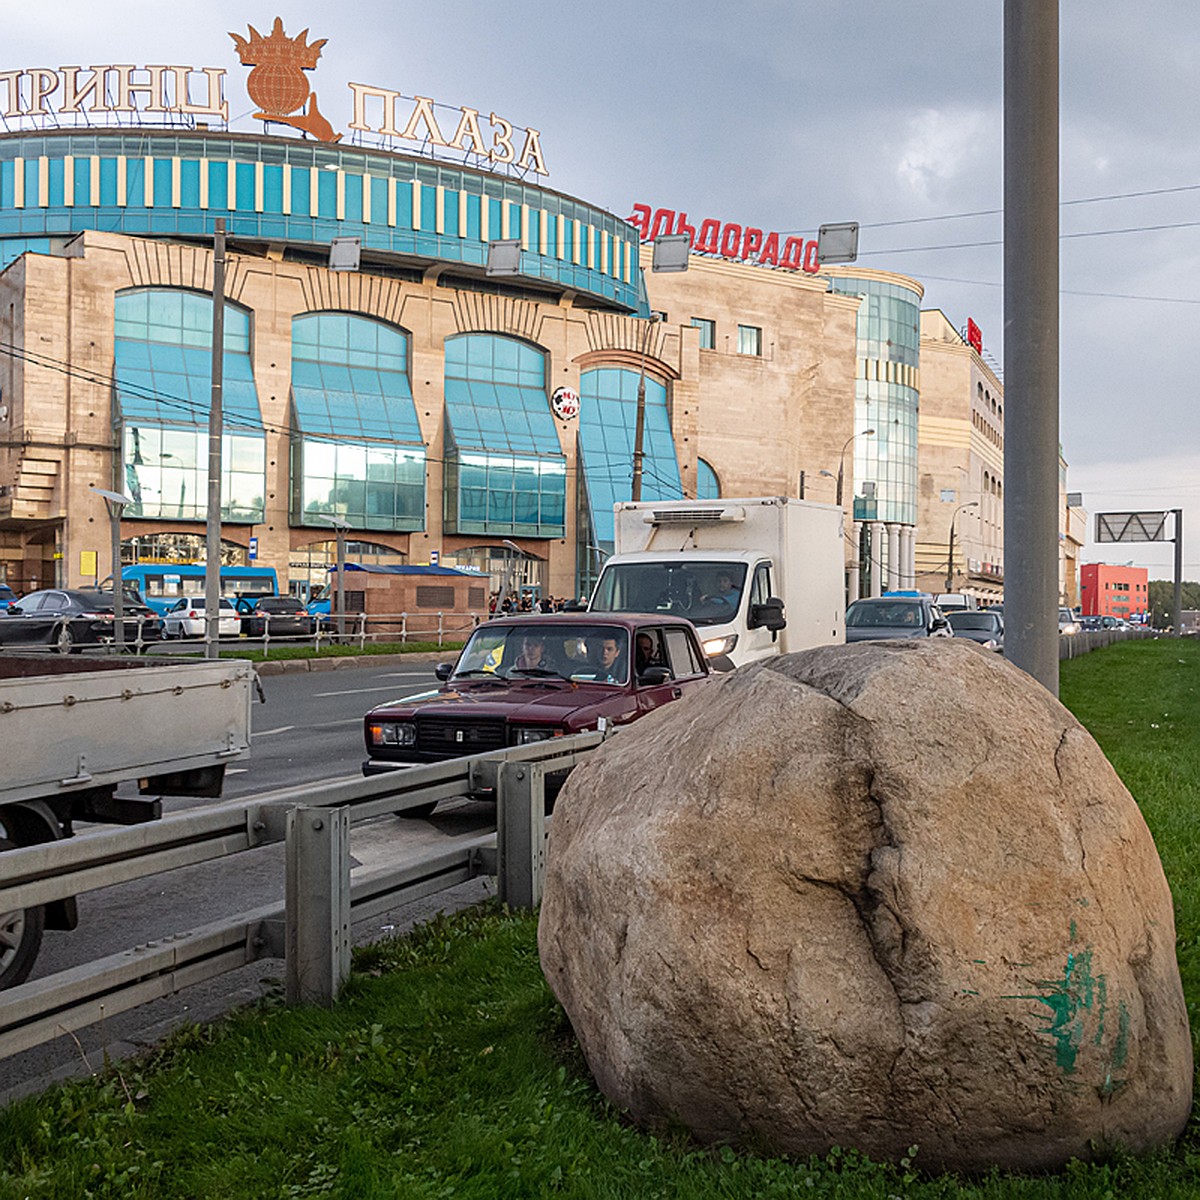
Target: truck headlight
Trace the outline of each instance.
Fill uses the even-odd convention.
[[[369,725],[370,736],[372,744],[385,746],[406,747],[416,746],[416,727],[412,722],[380,722]]]
[[[516,729],[516,745],[522,745],[536,743],[561,735],[563,731],[553,728],[524,727]]]
[[[703,650],[707,657],[717,657],[731,653],[737,645],[738,635],[734,633],[725,636],[710,639],[703,641]]]

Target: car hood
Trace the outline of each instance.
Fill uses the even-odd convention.
[[[623,701],[632,704],[632,699],[619,688],[588,683],[582,684],[537,680],[530,680],[505,684],[469,682],[388,701],[372,709],[367,716],[400,719],[422,716],[504,718],[527,723],[557,724],[590,708],[611,708]]]
[[[954,634],[955,638],[975,641],[981,644],[990,641],[1001,643],[1004,635],[995,631],[979,630],[956,630]]]

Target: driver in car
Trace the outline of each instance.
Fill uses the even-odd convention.
[[[716,591],[700,596],[702,602],[726,605],[731,613],[736,612],[740,598],[740,590],[734,585],[732,575],[727,571],[720,571],[716,578]]]
[[[514,669],[526,670],[537,669],[546,670],[548,666],[545,657],[545,640],[543,636],[535,634],[529,634],[522,638],[521,651],[513,665]]]

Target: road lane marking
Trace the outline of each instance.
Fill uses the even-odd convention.
[[[256,731],[251,734],[252,737],[263,737],[270,736],[293,730],[296,727],[293,725],[286,726],[264,731]]]

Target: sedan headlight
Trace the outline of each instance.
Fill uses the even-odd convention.
[[[721,637],[711,638],[703,642],[703,650],[707,657],[717,657],[731,653],[737,645],[738,635],[734,633]]]
[[[375,745],[401,747],[411,747],[416,745],[416,728],[413,722],[385,722],[371,723],[369,730],[371,743]]]
[[[982,643],[985,649],[995,651],[999,649],[999,643],[994,639],[988,639]]]
[[[562,734],[562,730],[555,728],[524,727],[516,730],[515,744],[523,745],[541,742]]]

